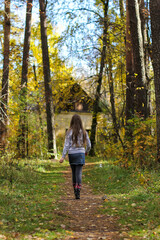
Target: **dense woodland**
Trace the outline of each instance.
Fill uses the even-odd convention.
[[[58,114],[57,105],[62,105],[68,97],[66,92],[60,103],[59,97],[64,90],[78,82],[93,100],[92,111],[93,116],[90,136],[92,147],[90,154],[108,158],[115,155],[117,164],[127,167],[132,165],[140,167],[155,167],[160,161],[160,0],[154,0],[75,0],[27,0],[3,0],[0,4],[0,77],[1,81],[0,90],[0,145],[1,157],[14,159],[27,158],[52,158],[61,156],[64,136],[56,136],[55,116]]]

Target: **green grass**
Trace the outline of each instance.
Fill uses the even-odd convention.
[[[88,183],[92,185],[94,192],[99,194],[101,192],[102,196],[106,195],[107,199],[105,200],[103,205],[100,210],[100,212],[112,215],[118,217],[120,225],[124,227],[125,225],[129,229],[130,235],[135,236],[146,236],[146,239],[160,239],[160,175],[158,171],[154,171],[146,172],[141,170],[125,169],[107,162],[108,161],[102,161],[97,159],[89,158],[88,161],[96,161],[95,167],[87,167],[84,173],[84,180]]]
[[[56,209],[58,209],[62,206],[57,202],[61,194],[61,190],[60,185],[64,180],[62,176],[62,169],[64,171],[65,165],[61,166],[57,163],[52,163],[51,161],[29,160],[25,162],[17,163],[9,167],[5,165],[1,166],[0,179],[0,235],[4,235],[7,236],[7,239],[14,239],[14,236],[18,235],[22,239],[27,239],[27,235],[29,235],[41,237],[45,237],[45,239],[60,239],[64,237],[66,233],[61,227],[63,220],[66,216],[56,214]]]

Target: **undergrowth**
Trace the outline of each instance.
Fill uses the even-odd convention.
[[[160,179],[159,170],[146,170],[136,169],[130,168],[126,169],[108,162],[104,160],[94,158],[90,158],[87,160],[92,162],[96,161],[95,167],[86,167],[86,171],[84,171],[84,180],[92,186],[95,193],[101,192],[102,196],[104,196],[104,202],[103,207],[100,208],[100,212],[104,214],[109,214],[117,217],[120,225],[123,226],[122,229],[126,226],[131,236],[139,236],[143,237],[147,239],[160,239],[160,210],[159,206],[160,200]]]
[[[30,234],[34,237],[41,237],[47,239],[64,239],[67,233],[61,226],[64,216],[60,216],[55,212],[61,207],[58,202],[61,192],[60,185],[64,180],[61,173],[65,166],[60,166],[56,163],[54,163],[50,160],[21,160],[12,162],[12,165],[8,165],[4,163],[1,163],[0,168],[0,229],[0,235],[4,236],[8,239],[14,239],[17,237],[20,239],[29,239]]]

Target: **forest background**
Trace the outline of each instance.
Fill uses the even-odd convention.
[[[62,136],[56,138],[55,127],[55,116],[57,112],[57,104],[62,105],[68,97],[66,91],[60,104],[59,97],[64,90],[77,81],[93,99],[92,107],[93,111],[92,125],[90,135],[92,147],[89,155],[110,156],[118,156],[117,161],[126,167],[132,165],[143,167],[155,166],[159,160],[160,139],[159,102],[159,23],[159,1],[122,1],[61,1],[11,1],[7,0],[1,2],[1,66],[0,70],[2,82],[1,87],[1,134],[0,143],[2,155],[9,154],[12,158],[39,157],[46,158],[48,154],[57,157],[57,148],[59,156],[63,146]],[[98,121],[101,127],[96,132]],[[26,9],[25,19],[22,17]],[[99,113],[100,106],[103,117]]]

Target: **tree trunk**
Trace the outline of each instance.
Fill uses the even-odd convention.
[[[50,74],[50,66],[49,57],[48,46],[47,35],[46,16],[46,4],[45,0],[39,0],[40,8],[40,12],[41,32],[42,51],[43,59],[43,71],[44,75],[45,93],[46,106],[47,122],[48,144],[48,150],[51,155],[55,157],[57,157],[56,145],[55,128],[54,110],[53,103],[52,92]]]
[[[110,99],[111,107],[111,113],[113,124],[114,131],[113,135],[114,139],[113,138],[115,144],[116,143],[118,142],[117,136],[118,138],[117,131],[118,131],[117,120],[115,107],[115,103],[114,88],[113,80],[112,71],[112,61],[110,47],[112,46],[109,46],[109,61],[108,59],[109,63],[109,80],[108,78],[109,84]]]
[[[156,105],[156,118],[157,136],[157,158],[159,163],[160,161],[160,1],[158,0],[151,0],[150,3],[151,24],[152,38],[152,44],[153,60],[154,78],[155,89]]]
[[[120,12],[121,19],[125,18],[124,17],[124,0],[119,0]]]
[[[36,100],[37,104],[37,109],[39,118],[41,133],[41,139],[44,140],[43,138],[44,136],[43,130],[43,126],[42,115],[41,110],[39,96],[40,98],[39,93]],[[38,84],[36,72],[36,67],[37,66],[33,65],[34,77],[36,84],[37,85]],[[40,144],[41,157],[43,157],[42,146],[41,145],[41,141]]]
[[[98,80],[97,84],[95,100],[93,106],[93,114],[91,130],[91,137],[90,135],[91,145],[90,156],[94,156],[95,154],[94,145],[95,147],[95,140],[97,124],[97,117],[99,106],[100,94],[102,82],[102,79],[104,70],[106,55],[107,36],[108,20],[107,13],[108,15],[108,10],[109,0],[103,2],[104,10],[104,17],[103,22],[104,20],[103,37],[103,46],[101,54],[100,70],[98,76]]]
[[[136,86],[135,90],[136,98],[135,107],[137,114],[141,117],[146,118],[147,116],[147,98],[146,81],[144,54],[143,39],[142,35],[141,24],[138,0],[129,0],[128,3],[128,7],[130,19],[130,28],[131,34],[132,46],[134,46],[133,51],[134,62],[135,72],[134,71],[135,77],[135,88]]]
[[[5,0],[4,23],[4,48],[3,53],[4,57],[3,62],[3,68],[2,87],[2,96],[0,114],[0,151],[1,149],[3,153],[4,152],[6,144],[7,131],[8,119],[7,113],[8,101],[8,95],[9,77],[9,57],[10,49],[9,51],[10,39],[10,0]]]
[[[139,4],[140,17],[141,23],[141,28],[143,39],[143,46],[145,44],[144,42],[145,36],[144,38],[145,32],[145,17],[144,19],[145,13],[144,15],[145,11],[144,13],[145,7],[145,5],[144,0],[141,0]]]
[[[125,136],[130,139],[132,139],[132,125],[127,121],[133,118],[134,114],[134,94],[135,90],[134,83],[134,69],[133,54],[133,50],[131,41],[130,26],[130,18],[128,8],[128,1],[130,0],[127,0],[126,3],[126,127]]]
[[[39,118],[41,131],[41,135],[42,139],[44,135],[43,132],[43,128],[42,115],[41,110],[39,96],[40,98],[39,94],[38,94],[36,102],[37,102],[37,107]],[[36,72],[36,67],[37,66],[33,65],[34,77],[36,84],[38,84]]]
[[[18,146],[19,154],[20,157],[25,158],[28,154],[28,129],[27,110],[27,90],[28,74],[29,54],[30,45],[31,27],[32,7],[32,1],[34,0],[29,0],[27,1],[26,14],[25,34],[24,39],[23,55],[22,74],[21,82],[20,101],[21,106],[20,121],[20,133],[17,145]]]
[[[140,5],[140,12],[141,26],[143,39],[144,53],[144,62],[145,66],[146,80],[147,100],[147,117],[151,115],[151,110],[152,108],[150,98],[150,91],[151,93],[150,86],[150,82],[149,73],[150,69],[149,52],[150,41],[148,31],[148,22],[149,20],[148,15],[148,11],[149,11],[145,5],[145,4],[144,0],[141,0]]]
[[[109,53],[109,58],[108,56],[109,61],[108,66],[109,64],[109,88],[110,96],[111,110],[111,114],[113,125],[114,130],[113,137],[114,143],[117,143],[119,139],[122,145],[122,146],[124,150],[124,145],[120,135],[119,132],[119,128],[118,128],[116,112],[115,102],[114,85],[113,77],[112,72],[112,61],[111,50],[111,46],[110,41],[108,41],[109,43],[108,51]]]

